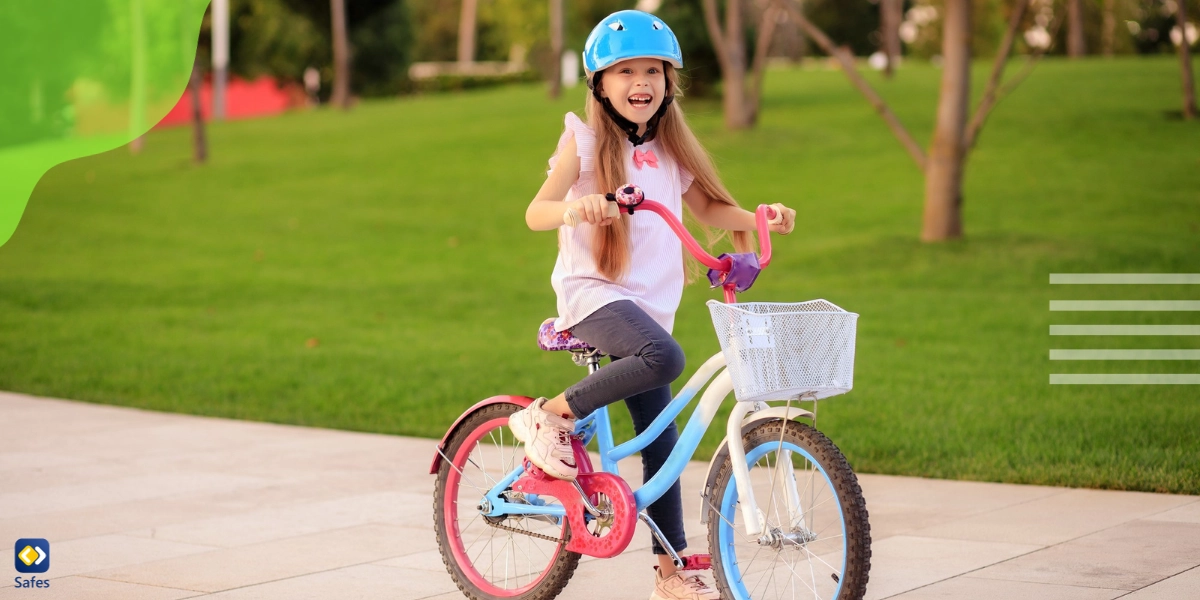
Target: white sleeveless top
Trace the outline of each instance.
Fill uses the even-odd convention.
[[[551,279],[557,298],[558,317],[554,323],[556,332],[569,329],[603,306],[618,300],[631,300],[668,332],[672,331],[675,314],[679,305],[685,278],[681,242],[658,214],[642,211],[631,216],[623,212],[620,218],[630,220],[631,258],[629,271],[620,282],[611,282],[602,275],[592,257],[592,238],[599,227],[585,223],[572,227],[559,227],[559,252]],[[694,178],[687,171],[678,167],[672,157],[653,140],[636,148],[642,152],[654,152],[658,167],[645,163],[639,169],[634,161],[632,144],[625,139],[625,171],[630,183],[639,186],[647,199],[658,201],[669,208],[678,218],[682,218],[682,196]],[[565,130],[560,139],[557,150],[549,162],[550,172],[554,169],[559,155],[571,137],[575,137],[580,163],[580,175],[564,199],[570,201],[589,194],[616,191],[597,189],[594,170],[595,133],[572,112],[565,116]]]

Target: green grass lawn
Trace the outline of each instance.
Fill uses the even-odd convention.
[[[565,355],[538,352],[534,329],[556,309],[549,278],[556,251],[554,234],[528,232],[522,219],[562,127],[561,114],[582,107],[582,89],[551,103],[537,85],[363,104],[348,114],[327,110],[211,126],[211,164],[191,166],[189,129],[154,132],[139,157],[123,149],[59,166],[42,179],[12,240],[0,249],[0,389],[160,410],[409,435],[438,437],[462,410],[490,394],[555,394],[582,374]],[[716,158],[728,186],[745,205],[781,201],[799,210],[797,233],[776,241],[776,260],[744,300],[827,299],[860,314],[855,390],[821,404],[819,423],[862,472],[1200,494],[1200,386],[1050,386],[1050,373],[1199,373],[1196,362],[1049,362],[1050,348],[1200,348],[1196,337],[1120,338],[1050,337],[1049,324],[1200,324],[1199,313],[1050,313],[1050,299],[1200,299],[1200,286],[1050,286],[1050,272],[1200,272],[1200,125],[1168,117],[1180,102],[1177,63],[1166,58],[1047,62],[997,108],[969,162],[965,194],[965,240],[941,245],[918,242],[924,182],[879,118],[838,72],[815,69],[770,72],[759,128],[742,134],[723,131],[716,102],[684,102],[695,128]],[[920,140],[929,139],[940,71],[913,64],[891,82],[871,79]],[[716,295],[697,284],[686,291],[675,332],[691,359],[685,376],[718,348],[703,301]],[[710,429],[701,454],[713,450],[724,427]],[[628,414],[618,408],[619,426],[628,431]]]

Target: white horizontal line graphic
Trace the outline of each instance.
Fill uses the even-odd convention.
[[[1195,385],[1200,384],[1200,374],[1050,374],[1050,385],[1070,385],[1074,384],[1091,385],[1113,385],[1140,384]]]
[[[1050,360],[1200,360],[1200,350],[1174,349],[1164,349],[1160,350],[1148,349],[1117,350],[1081,349],[1080,350],[1050,349]]]
[[[1196,325],[1050,325],[1050,336],[1100,336],[1104,335],[1121,336],[1162,336],[1166,335],[1175,336],[1200,335],[1200,326]]]
[[[1200,311],[1200,301],[1177,301],[1115,300],[1075,301],[1069,300],[1055,301],[1051,300],[1049,311]]]
[[[1053,273],[1050,276],[1050,284],[1200,284],[1200,274],[1139,273]]]

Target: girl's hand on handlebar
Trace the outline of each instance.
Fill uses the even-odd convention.
[[[796,211],[778,203],[770,205],[775,211],[775,216],[769,221],[770,231],[782,235],[790,234],[794,227]]]
[[[619,214],[619,207],[614,203],[608,201],[603,194],[591,194],[567,203],[567,208],[564,214],[564,223],[569,226],[584,222],[599,226],[609,226]]]

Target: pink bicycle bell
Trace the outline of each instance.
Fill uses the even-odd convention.
[[[629,215],[634,214],[634,209],[645,200],[644,191],[639,187],[632,184],[627,184],[622,186],[614,193],[606,194],[606,198],[610,201],[615,202],[626,210]]]

